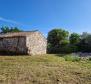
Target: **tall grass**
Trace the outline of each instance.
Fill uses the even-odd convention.
[[[77,60],[77,62],[81,60],[82,59],[78,56],[77,56],[68,55],[64,56],[65,61],[69,61],[76,62]]]

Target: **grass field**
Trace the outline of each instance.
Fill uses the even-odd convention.
[[[77,61],[79,62],[65,61],[66,60],[62,57],[57,56],[59,55],[44,55],[42,56],[0,56],[0,84],[91,84],[91,61],[85,60]]]

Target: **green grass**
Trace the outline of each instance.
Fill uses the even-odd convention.
[[[81,58],[77,56],[67,55],[65,56],[64,57],[65,61],[69,61],[76,62],[77,61],[78,63],[81,59]]]
[[[0,56],[0,84],[91,84],[91,61],[86,60],[84,61],[85,60],[76,61],[72,62],[74,61],[65,61],[65,58],[64,57],[60,57],[56,55],[50,54],[51,55],[35,56]]]

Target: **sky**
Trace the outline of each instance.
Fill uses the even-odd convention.
[[[48,32],[52,29],[57,28],[61,28],[66,30],[70,32],[77,32],[75,33],[87,32],[91,33],[91,0],[0,0],[0,26],[16,26],[25,31],[38,30],[40,31],[46,36]]]

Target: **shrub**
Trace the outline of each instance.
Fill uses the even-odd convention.
[[[60,53],[60,54],[64,53],[67,54],[71,53],[76,52],[78,51],[78,47],[75,45],[65,44],[67,45],[60,45],[52,47],[51,45],[49,48],[49,44],[47,49],[48,53],[56,54]]]
[[[89,61],[91,61],[91,57],[89,57]]]
[[[64,56],[65,61],[70,61],[74,62],[77,61],[77,62],[81,60],[81,58],[77,56],[66,55],[68,56]]]

